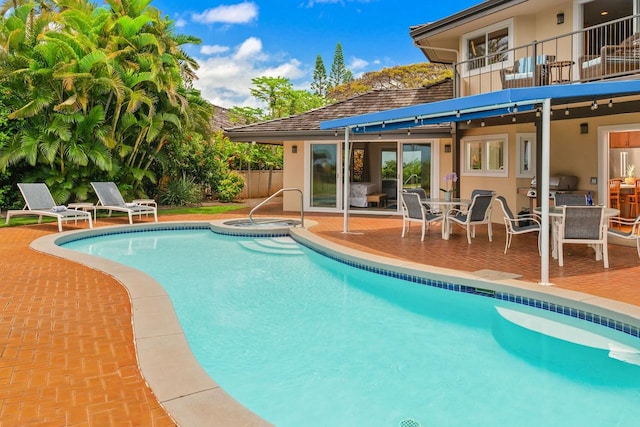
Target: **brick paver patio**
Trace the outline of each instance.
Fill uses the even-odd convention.
[[[58,231],[54,223],[0,229],[1,313],[0,320],[0,426],[169,426],[175,423],[157,400],[138,370],[131,324],[131,307],[127,293],[121,285],[109,276],[82,266],[31,250],[28,244],[36,238]],[[450,241],[441,241],[439,228],[432,229],[421,243],[417,226],[405,239],[401,238],[401,218],[393,216],[351,216],[349,234],[342,233],[343,219],[341,215],[306,214],[306,218],[319,222],[310,230],[320,236],[349,247],[379,255],[468,271],[488,269],[518,274],[533,286],[538,286],[540,263],[537,253],[535,236],[516,236],[508,255],[503,254],[504,234],[503,225],[494,224],[494,242],[488,242],[486,229],[480,229],[472,245],[468,245],[463,231],[458,229]],[[610,245],[610,269],[605,270],[586,247],[569,247],[565,256],[565,266],[561,268],[551,259],[551,281],[557,286],[640,306],[640,263],[635,248]],[[160,216],[160,220],[209,220],[247,215],[247,209],[220,215]],[[98,226],[110,223],[126,224],[124,217],[99,219]],[[265,215],[282,215],[281,206],[276,205],[264,211]],[[75,228],[65,224],[65,230]]]

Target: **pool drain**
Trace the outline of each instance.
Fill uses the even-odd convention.
[[[421,427],[421,423],[416,420],[409,418],[408,418],[401,421],[400,420],[399,427]]]

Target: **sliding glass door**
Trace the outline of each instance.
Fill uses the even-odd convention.
[[[340,188],[338,182],[340,162],[338,162],[339,145],[335,143],[312,143],[310,146],[310,197],[309,203],[311,208],[337,208],[338,204],[338,188]]]
[[[417,144],[402,144],[402,189],[415,188],[420,188],[424,189],[427,195],[431,195],[431,190],[432,152],[430,143],[421,143]]]

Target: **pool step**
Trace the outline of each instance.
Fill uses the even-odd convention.
[[[300,248],[298,244],[289,237],[278,237],[274,238],[257,238],[250,241],[245,241],[239,242],[240,245],[252,251],[264,253],[291,255],[300,255],[304,253]]]

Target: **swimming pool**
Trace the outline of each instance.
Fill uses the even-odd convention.
[[[320,255],[285,238],[240,238],[216,235],[208,230],[177,230],[112,235],[66,243],[66,247],[103,256],[146,271],[162,283],[170,295],[194,353],[210,375],[237,399],[275,425],[398,425],[402,420],[414,419],[425,425],[625,425],[637,420],[640,377],[639,367],[608,356],[612,351],[588,348],[527,330],[505,319],[495,308],[511,310],[521,319],[531,315],[573,326],[585,322],[502,300],[448,290],[450,283],[437,288],[357,269]],[[623,345],[637,346],[638,338],[590,323],[585,327]],[[182,266],[177,275],[175,265]]]

